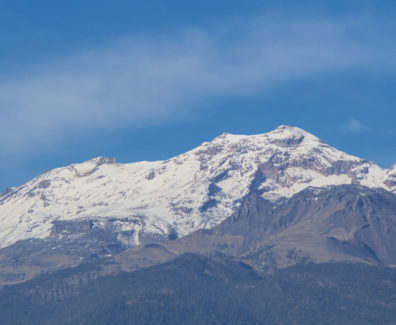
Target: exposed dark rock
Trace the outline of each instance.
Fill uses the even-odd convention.
[[[41,181],[38,185],[38,188],[40,188],[44,189],[49,187],[51,183],[50,180],[45,180]]]
[[[352,184],[324,189],[309,188],[288,199],[282,199],[275,203],[262,199],[259,193],[253,191],[243,200],[237,213],[212,229],[197,232],[173,242],[170,248],[174,251],[178,249],[182,252],[190,251],[200,253],[219,250],[223,253],[241,257],[261,269],[288,266],[303,261],[327,262],[332,260],[361,262],[390,265],[396,264],[396,195],[382,190],[374,190]]]
[[[251,183],[249,187],[249,191],[252,192],[257,192],[262,193],[266,191],[264,189],[260,189],[259,191],[259,187],[266,181],[267,177],[264,175],[262,170],[260,169],[258,170],[257,170]]]
[[[204,203],[200,208],[200,212],[205,212],[209,209],[216,206],[217,204],[217,200],[215,199],[210,199]]]
[[[208,191],[208,196],[213,196],[217,194],[218,192],[222,191],[222,188],[213,183],[212,182],[209,186]]]
[[[155,174],[154,170],[151,170],[150,172],[146,177],[147,180],[151,180],[154,179],[155,175]]]
[[[95,158],[93,161],[95,164],[93,168],[85,172],[79,172],[74,165],[71,165],[70,168],[75,172],[77,176],[82,177],[88,176],[96,172],[101,165],[106,164],[115,164],[116,162],[116,158],[102,157],[97,157],[99,158]]]
[[[210,180],[212,183],[216,183],[226,179],[229,177],[228,173],[229,171],[227,170],[225,171],[224,171],[219,174]]]
[[[304,139],[304,136],[291,136],[291,137],[283,139],[278,139],[271,141],[275,144],[279,146],[284,147],[296,146],[300,144]]]
[[[1,197],[8,195],[13,192],[13,189],[11,188],[7,188],[0,194],[0,198]]]

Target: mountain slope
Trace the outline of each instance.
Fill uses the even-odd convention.
[[[20,187],[6,190],[0,197],[0,247],[5,247],[18,241],[33,238],[61,238],[74,235],[68,229],[56,227],[56,223],[69,222],[89,222],[92,228],[98,228],[115,233],[119,243],[127,247],[142,243],[184,236],[198,229],[211,228],[236,211],[242,199],[251,191],[258,191],[263,198],[273,201],[283,197],[289,197],[310,186],[322,187],[344,184],[356,184],[396,192],[395,169],[385,170],[371,162],[348,155],[333,148],[300,128],[281,126],[272,132],[253,136],[244,136],[225,134],[186,153],[165,161],[119,164],[113,159],[100,157],[87,162],[49,171]]]
[[[301,263],[356,262],[377,265],[396,266],[396,195],[381,189],[371,189],[357,185],[341,185],[325,188],[308,188],[289,198],[274,202],[263,199],[256,191],[246,196],[237,212],[217,226],[208,230],[199,230],[180,239],[128,249],[114,257],[114,261],[121,269],[130,271],[138,267],[149,266],[185,253],[209,254],[215,251],[240,259],[261,271],[267,272]]]
[[[147,267],[166,262],[186,253],[193,253],[206,255],[218,252],[239,259],[260,271],[270,273],[275,270],[301,263],[356,262],[377,265],[396,266],[396,195],[382,189],[372,189],[358,185],[349,184],[320,188],[309,187],[289,198],[280,199],[274,202],[263,199],[258,191],[251,192],[242,201],[240,206],[234,214],[216,226],[210,229],[201,229],[181,238],[127,248],[120,244],[115,233],[98,228],[90,228],[89,222],[56,223],[56,228],[69,230],[75,237],[67,236],[62,238],[32,239],[20,241],[0,250],[0,286],[23,282],[43,273],[53,272],[63,268],[101,262],[100,276]]]

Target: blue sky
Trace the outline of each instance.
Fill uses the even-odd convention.
[[[14,1],[0,0],[0,189],[21,184],[45,170],[90,159],[98,155],[116,157],[120,162],[165,159],[190,149],[224,132],[250,134],[267,132],[282,124],[299,126],[316,135],[335,147],[387,167],[396,162],[396,29],[396,4],[392,1],[305,1],[143,1]]]

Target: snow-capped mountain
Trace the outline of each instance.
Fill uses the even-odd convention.
[[[237,209],[243,197],[252,191],[258,191],[263,198],[273,201],[283,197],[289,197],[310,186],[317,187],[345,184],[358,184],[373,188],[381,188],[396,193],[396,164],[388,171],[369,161],[352,156],[337,150],[306,131],[295,127],[281,126],[271,132],[253,136],[224,134],[192,150],[168,160],[125,164],[116,163],[115,159],[99,157],[86,162],[48,171],[19,187],[6,190],[0,197],[0,248],[24,239],[74,235],[66,232],[57,232],[53,224],[58,221],[89,221],[92,227],[106,228],[118,234],[118,240],[128,246],[135,245],[150,239],[180,237],[202,228],[210,228],[220,223]]]

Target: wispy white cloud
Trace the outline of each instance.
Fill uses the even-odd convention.
[[[19,152],[32,146],[59,142],[72,133],[89,130],[109,129],[128,126],[137,127],[154,123],[160,123],[199,108],[210,98],[226,96],[246,96],[266,91],[272,87],[291,81],[341,69],[356,68],[375,69],[389,40],[380,28],[375,29],[368,25],[364,19],[350,20],[307,19],[272,15],[260,15],[253,19],[229,22],[220,26],[192,29],[168,35],[124,38],[95,49],[51,62],[44,66],[34,67],[22,74],[0,80],[0,104],[2,115],[0,122],[0,152]],[[363,131],[365,127],[356,120],[351,120],[350,129]],[[380,42],[381,46],[373,46],[374,42]]]
[[[370,132],[372,131],[371,129],[362,123],[358,120],[353,118],[351,118],[343,125],[339,128],[339,132],[344,133],[358,134]]]

